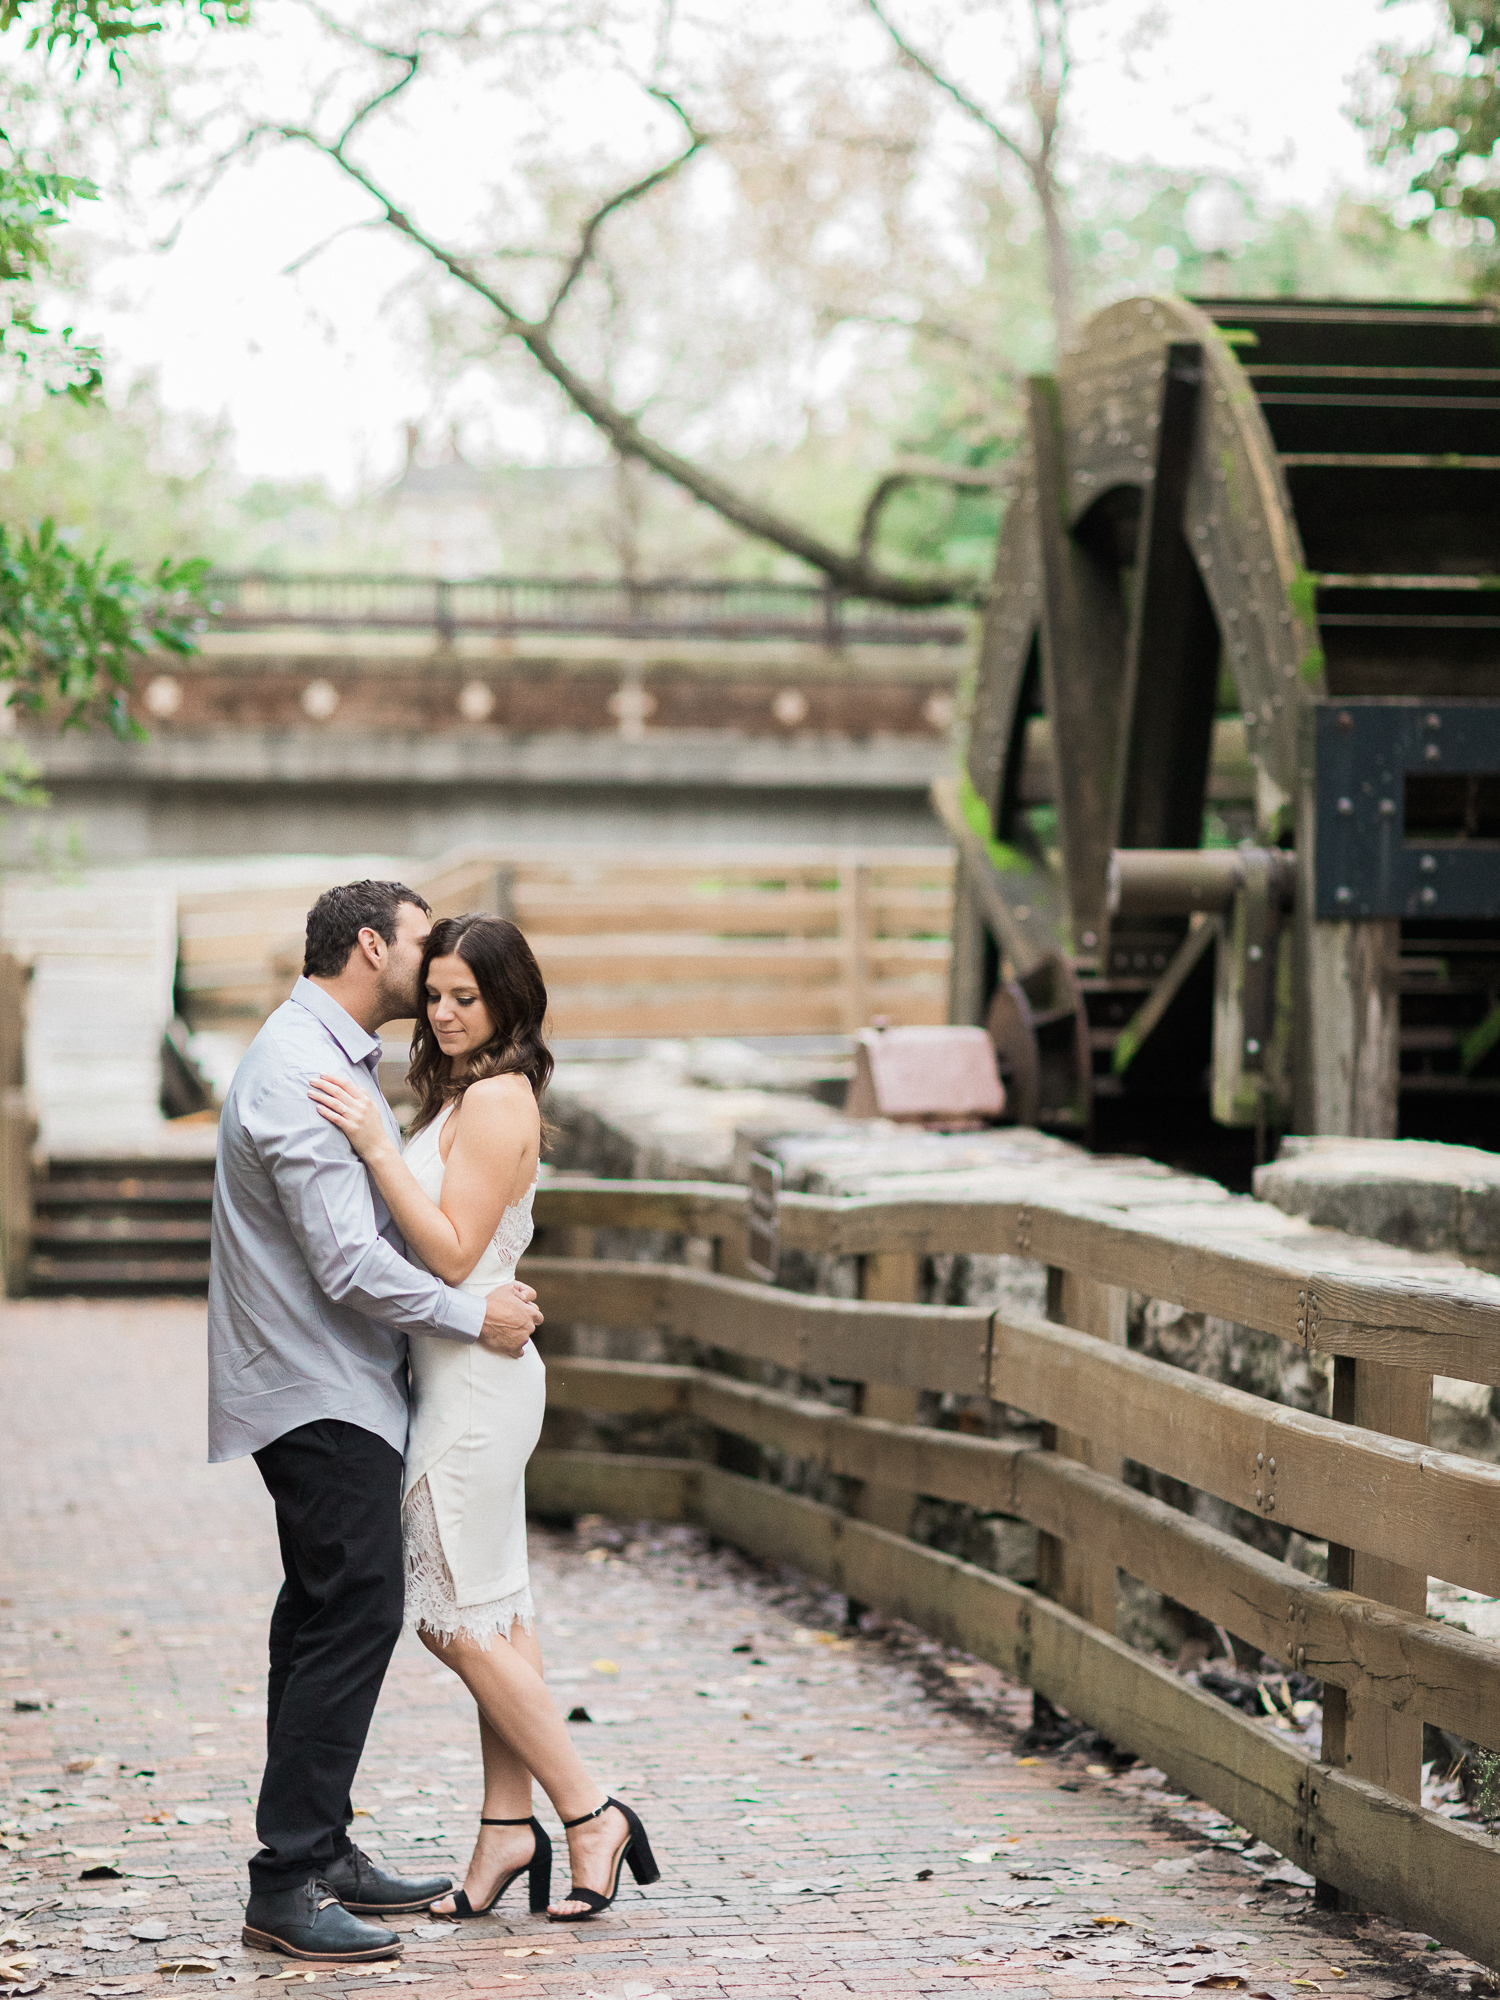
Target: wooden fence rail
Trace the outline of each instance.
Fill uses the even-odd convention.
[[[795,850],[743,847],[722,850],[633,852],[624,857],[579,850],[476,850],[449,856],[411,874],[412,884],[441,916],[476,908],[511,914],[532,941],[549,988],[552,1034],[564,1038],[851,1033],[881,1015],[898,1024],[938,1023],[945,1018],[954,866],[946,849]],[[186,893],[179,900],[179,987],[193,1027],[238,1029],[248,1037],[290,989],[301,964],[306,909],[340,874],[331,862],[305,879]]]
[[[1247,1203],[1245,1239],[1228,1248],[1194,1235],[1182,1209],[1123,1217],[1073,1201],[851,1200],[785,1195],[777,1212],[782,1246],[860,1257],[860,1299],[789,1291],[743,1278],[745,1191],[720,1185],[559,1180],[539,1189],[536,1220],[546,1230],[649,1229],[712,1242],[716,1266],[535,1256],[524,1263],[555,1327],[571,1323],[665,1330],[694,1342],[692,1365],[554,1357],[548,1399],[554,1409],[683,1416],[852,1482],[849,1512],[701,1461],[544,1449],[533,1461],[532,1498],[544,1507],[693,1520],[750,1552],[796,1564],[860,1601],[913,1621],[988,1660],[1153,1764],[1315,1874],[1327,1895],[1382,1912],[1500,1966],[1500,1844],[1486,1832],[1419,1806],[1422,1721],[1500,1751],[1500,1647],[1425,1617],[1427,1575],[1500,1596],[1500,1467],[1430,1449],[1412,1417],[1435,1372],[1500,1382],[1500,1299],[1491,1280],[1424,1282],[1317,1260],[1307,1266],[1255,1242]],[[1325,1685],[1323,1756],[1205,1694],[1112,1635],[1115,1571],[1119,1568]],[[1335,1417],[1307,1414],[1198,1377],[1124,1348],[1122,1287],[1246,1324],[1336,1357]],[[1035,1591],[916,1543],[904,1533],[918,1495],[1023,1518],[1043,1534],[1042,1583]],[[915,1303],[920,1258],[955,1251],[1025,1254],[1049,1265],[1049,1318]],[[1124,1483],[1126,1458],[1331,1545],[1327,1584]],[[1040,1420],[1050,1444],[972,1436],[914,1422],[923,1391],[1009,1403]],[[726,1356],[781,1370],[774,1387],[727,1372]],[[808,1393],[817,1381],[855,1385],[852,1411]]]

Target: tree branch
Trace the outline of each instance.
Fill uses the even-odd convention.
[[[905,485],[923,482],[944,483],[957,488],[1001,490],[1010,484],[1010,474],[1003,469],[968,468],[950,465],[941,460],[921,458],[902,461],[881,477],[871,491],[862,515],[857,544],[859,559],[866,564],[870,561],[880,518],[889,500]]]
[[[592,259],[599,233],[609,218],[643,197],[673,177],[695,157],[709,141],[673,96],[659,86],[647,86],[649,95],[668,106],[679,119],[688,135],[689,143],[675,158],[611,196],[587,218],[580,233],[578,246],[539,325],[550,331],[564,302]]]
[[[952,573],[903,578],[878,568],[863,552],[844,551],[755,500],[651,436],[602,389],[585,379],[559,352],[552,337],[550,318],[530,320],[465,258],[435,240],[399,207],[374,178],[342,149],[303,126],[264,127],[289,142],[306,144],[331,161],[379,205],[389,226],[498,314],[507,333],[519,341],[578,411],[592,423],[623,457],[641,461],[745,532],[804,561],[849,594],[913,607],[943,604],[975,597],[974,579]]]
[[[904,36],[884,10],[880,0],[865,0],[868,8],[885,30],[902,58],[923,75],[972,119],[983,127],[997,143],[1010,152],[1027,170],[1029,175],[1035,173],[1035,161],[1022,145],[956,83],[948,77]]]

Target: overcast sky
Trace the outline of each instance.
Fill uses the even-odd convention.
[[[397,246],[374,234],[349,238],[298,278],[283,275],[288,259],[325,233],[324,200],[338,217],[349,209],[329,167],[283,152],[229,177],[164,254],[117,260],[100,273],[106,298],[89,304],[87,332],[101,331],[117,376],[152,367],[168,406],[229,418],[237,461],[245,473],[281,477],[322,474],[341,490],[367,475],[390,476],[397,468],[401,425],[428,406],[428,386],[381,324],[381,300],[407,267]],[[1345,112],[1357,67],[1379,40],[1423,37],[1434,17],[1430,0],[1261,0],[1248,7],[1217,0],[1166,0],[1161,34],[1138,60],[1138,79],[1123,78],[1115,65],[1082,65],[1072,105],[1074,128],[1088,154],[1190,167],[1218,167],[1243,175],[1269,198],[1321,202],[1339,188],[1371,185],[1360,137]],[[518,424],[513,455],[544,451],[545,434]],[[712,0],[737,11],[742,0]],[[1108,0],[1123,15],[1129,0]]]

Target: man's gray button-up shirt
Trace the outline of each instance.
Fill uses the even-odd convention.
[[[380,1044],[320,987],[304,978],[265,1023],[236,1072],[219,1124],[209,1295],[209,1457],[214,1463],[251,1453],[300,1425],[333,1417],[364,1427],[404,1452],[408,1423],[407,1338],[409,1332],[472,1342],[482,1327],[485,1299],[452,1289],[407,1260],[402,1237],[347,1137],[318,1113],[306,1092],[321,1072],[341,1076],[375,1098],[394,1137],[399,1131],[377,1085]]]

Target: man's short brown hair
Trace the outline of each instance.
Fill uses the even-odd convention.
[[[417,892],[398,882],[366,880],[329,889],[319,897],[308,913],[303,976],[332,978],[342,974],[363,928],[374,929],[389,946],[396,941],[399,908],[406,903],[431,916],[430,906]]]

